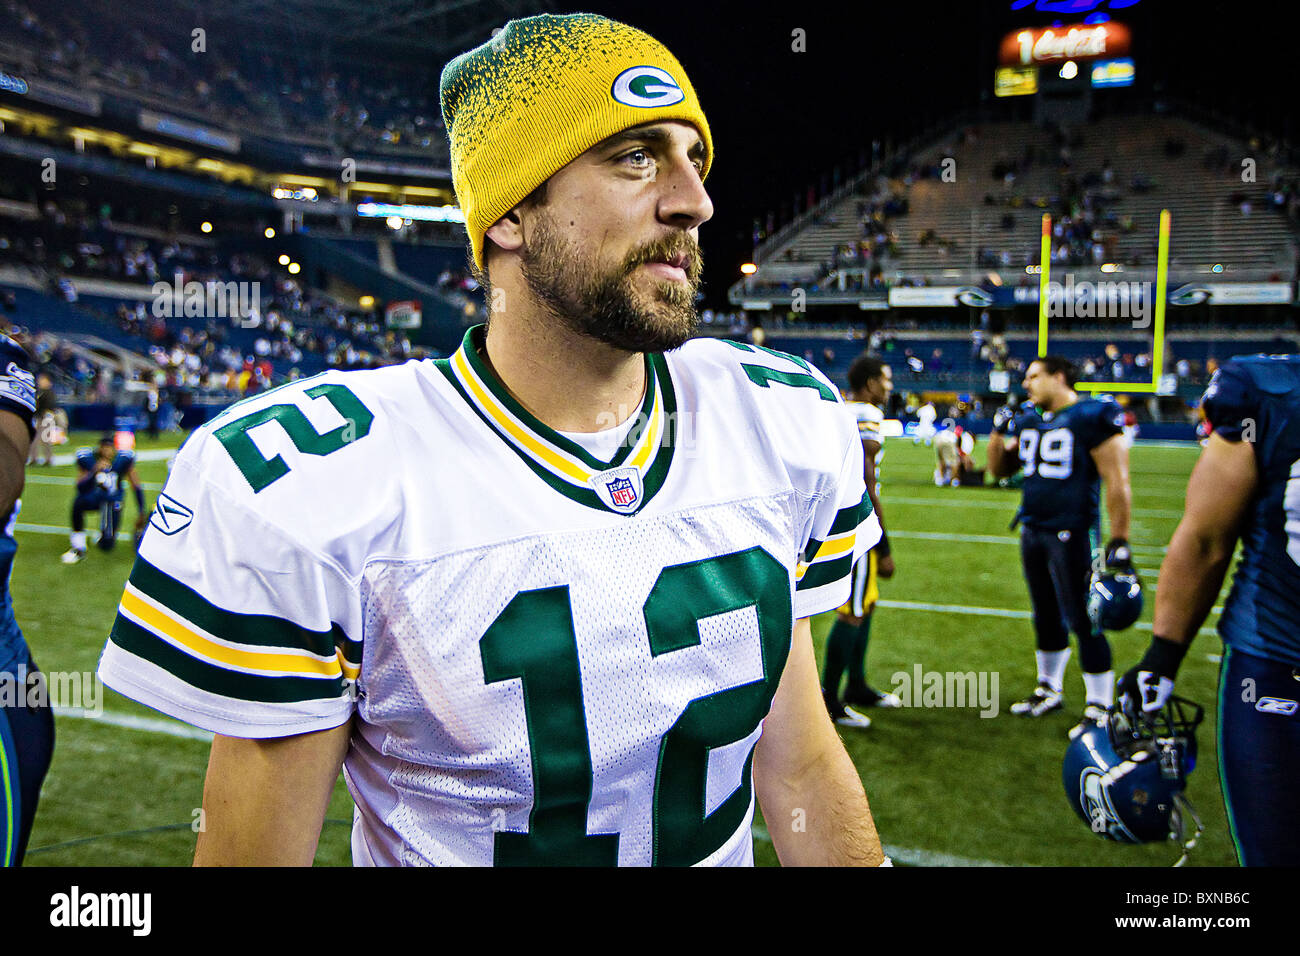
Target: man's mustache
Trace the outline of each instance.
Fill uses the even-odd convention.
[[[628,273],[644,264],[669,260],[680,256],[685,258],[685,270],[689,279],[693,284],[698,283],[703,269],[702,255],[699,245],[688,238],[683,240],[668,240],[643,247],[631,256],[627,268]]]

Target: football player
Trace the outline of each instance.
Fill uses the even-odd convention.
[[[883,460],[883,410],[892,389],[892,370],[880,358],[864,354],[853,362],[848,372],[850,408],[854,411],[862,444],[864,483],[882,529],[879,543],[854,566],[850,600],[840,607],[827,640],[822,686],[828,711],[838,724],[865,729],[872,723],[860,709],[875,707],[900,707],[902,702],[895,694],[876,691],[866,681],[865,666],[872,611],[879,596],[877,578],[891,578],[895,571],[880,503],[880,466]],[[842,700],[839,687],[847,670],[848,682]]]
[[[39,672],[14,616],[9,586],[17,546],[14,535],[25,478],[24,466],[35,429],[36,388],[26,351],[8,336],[0,335],[0,466],[0,512],[3,516],[3,528],[0,532],[0,578],[3,582],[0,602],[0,866],[16,866],[22,863],[34,819],[42,783],[51,762],[54,739],[54,721],[47,695],[30,693]]]
[[[101,438],[97,449],[82,448],[75,454],[79,472],[71,515],[70,549],[61,556],[64,564],[74,564],[84,559],[86,551],[85,512],[98,511],[100,516],[100,534],[96,545],[103,551],[113,550],[119,528],[126,483],[132,487],[137,508],[135,531],[137,537],[143,531],[146,519],[144,490],[135,468],[135,453],[128,449],[118,449],[113,435],[109,434]]]
[[[975,437],[960,425],[954,424],[939,431],[934,440],[934,447],[936,454],[936,468],[934,474],[935,485],[939,487],[960,487],[975,471],[971,454],[975,446]]]
[[[917,420],[914,433],[913,443],[918,444],[923,441],[928,446],[932,441],[937,432],[934,422],[937,416],[937,412],[932,402],[927,402],[917,410]]]
[[[714,210],[703,184],[713,158],[710,129],[681,64],[652,36],[601,16],[580,14],[523,18],[445,66],[440,91],[454,180],[490,315],[449,359],[352,372],[332,371],[237,404],[194,433],[179,454],[160,500],[166,528],[145,536],[99,669],[105,682],[122,693],[214,732],[196,863],[311,863],[340,765],[355,803],[352,860],[363,865],[752,865],[751,823],[756,802],[768,821],[802,821],[769,829],[782,863],[880,865],[884,860],[862,785],[823,704],[807,618],[844,603],[853,564],[881,535],[862,478],[861,445],[852,419],[829,380],[801,359],[743,344],[694,337],[701,266],[698,231]]]
[[[1300,356],[1260,355],[1234,358],[1216,371],[1203,397],[1202,408],[1212,431],[1188,482],[1184,515],[1173,535],[1160,570],[1151,644],[1141,661],[1120,679],[1121,702],[1129,713],[1159,711],[1171,696],[1179,667],[1195,635],[1215,603],[1239,539],[1244,550],[1217,628],[1225,646],[1220,673],[1218,710],[1220,781],[1239,861],[1244,866],[1300,866],[1300,820],[1295,811],[1295,785],[1300,776],[1300,500],[1300,467]]]
[[[1083,718],[1070,732],[1072,738],[1091,724],[1103,724],[1114,697],[1111,649],[1103,631],[1090,620],[1087,603],[1093,568],[1090,534],[1099,521],[1100,480],[1104,480],[1111,538],[1105,547],[1106,568],[1132,571],[1128,540],[1131,505],[1127,445],[1123,436],[1124,410],[1112,400],[1081,399],[1074,389],[1078,372],[1071,362],[1056,355],[1036,358],[1026,370],[1024,385],[1034,408],[1013,417],[1001,410],[995,418],[988,448],[988,465],[996,476],[1009,476],[1023,466],[1023,496],[1020,510],[1022,563],[1033,607],[1038,685],[1029,696],[1010,705],[1013,714],[1036,718],[1062,708],[1063,677],[1070,653],[1069,632],[1078,639],[1086,696]]]

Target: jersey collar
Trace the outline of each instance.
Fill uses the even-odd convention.
[[[434,363],[475,413],[546,483],[565,496],[588,507],[628,515],[638,512],[661,488],[671,462],[676,436],[676,398],[667,363],[661,354],[645,354],[647,390],[638,414],[639,420],[615,455],[608,462],[597,459],[585,449],[540,421],[513,398],[478,352],[484,341],[486,325],[469,328],[460,347],[451,357]]]

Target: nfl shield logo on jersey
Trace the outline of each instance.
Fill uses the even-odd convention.
[[[619,507],[628,507],[635,503],[637,496],[631,481],[624,478],[617,478],[607,483],[607,487],[614,504]]]
[[[590,483],[604,504],[612,510],[624,514],[629,514],[635,511],[642,501],[642,484],[640,472],[634,467],[626,466],[606,471],[591,477]]]

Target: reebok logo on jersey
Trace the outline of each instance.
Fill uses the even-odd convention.
[[[624,466],[606,471],[590,477],[589,482],[603,503],[612,510],[622,514],[630,514],[636,510],[643,500],[642,482],[640,472],[634,467]]]
[[[193,519],[193,511],[166,494],[160,494],[150,519],[150,525],[166,535],[172,535],[187,528]]]
[[[629,68],[620,74],[613,83],[611,94],[615,100],[625,105],[641,108],[667,107],[682,102],[685,98],[685,94],[675,80],[663,69],[648,65]]]
[[[1272,697],[1262,697],[1255,703],[1255,709],[1262,713],[1271,713],[1286,716],[1294,714],[1300,707],[1297,701]]]

